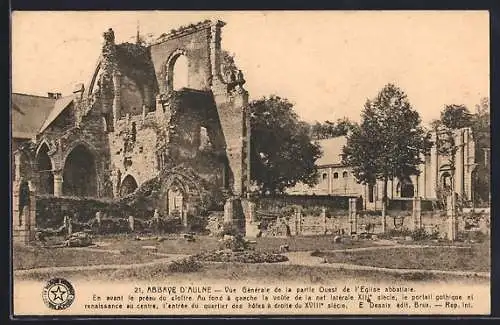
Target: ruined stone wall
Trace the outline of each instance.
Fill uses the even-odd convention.
[[[156,151],[156,144],[157,140],[156,129],[156,122],[154,113],[149,113],[144,118],[140,115],[131,116],[129,121],[125,118],[120,119],[114,132],[108,134],[110,153],[110,167],[111,171],[119,171],[120,182],[114,184],[115,190],[115,196],[117,196],[121,181],[129,174],[133,177],[139,186],[145,181],[154,177],[158,171]],[[135,141],[129,143],[127,148],[125,148],[126,137],[128,132],[131,128],[132,123],[135,123],[136,129]],[[116,179],[111,181],[117,182]]]
[[[168,67],[167,65],[176,53],[182,53],[186,56],[188,63],[188,84],[189,88],[200,90],[210,90],[211,70],[208,42],[210,35],[209,24],[204,28],[199,28],[184,32],[178,32],[179,36],[173,35],[162,42],[151,46],[150,51],[155,70],[160,93],[166,93],[170,90],[167,84],[168,76]]]

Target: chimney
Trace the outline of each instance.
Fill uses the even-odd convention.
[[[58,99],[62,97],[62,93],[56,93],[48,92],[48,98],[54,99]]]

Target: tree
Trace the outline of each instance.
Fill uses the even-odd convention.
[[[411,106],[405,93],[399,88],[392,84],[387,84],[373,100],[367,100],[362,113],[360,125],[353,128],[352,132],[347,138],[347,142],[343,150],[342,157],[343,164],[353,167],[353,174],[360,183],[374,185],[378,179],[383,181],[383,205],[385,210],[387,203],[387,183],[396,177],[400,179],[413,175],[419,175],[418,165],[423,163],[422,157],[431,147],[430,137],[421,126],[421,120],[419,114]]]
[[[480,104],[476,105],[476,109],[471,120],[471,126],[475,143],[475,161],[477,164],[474,174],[474,202],[479,204],[484,203],[489,204],[491,191],[491,167],[489,161],[487,161],[489,155],[485,154],[489,152],[491,147],[490,116],[490,107],[489,98],[486,97],[481,99]]]
[[[258,186],[261,194],[276,194],[281,193],[288,187],[294,186],[298,181],[312,186],[317,183],[318,176],[315,162],[321,155],[321,151],[318,145],[311,142],[308,124],[299,120],[293,109],[293,105],[287,100],[276,96],[252,101],[248,106],[250,114],[251,130],[251,171],[252,179]]]
[[[323,123],[317,122],[311,125],[311,138],[318,140],[330,138],[347,135],[353,128],[355,124],[345,117],[341,119],[338,119],[336,123],[327,120]]]
[[[446,105],[444,109],[441,113],[441,117],[440,121],[442,125],[450,129],[458,129],[470,126],[471,124],[471,114],[467,107],[463,105],[458,105],[452,104],[454,105]]]

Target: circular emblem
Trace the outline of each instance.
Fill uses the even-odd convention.
[[[73,302],[75,298],[75,292],[73,287],[70,282],[64,279],[60,278],[55,278],[48,281],[43,290],[43,299],[46,305],[51,309],[60,310],[68,308]]]

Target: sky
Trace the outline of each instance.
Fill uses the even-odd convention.
[[[180,26],[208,19],[219,19],[227,23],[222,32],[222,47],[235,55],[236,64],[244,73],[251,100],[274,94],[291,100],[300,118],[309,122],[331,120],[346,117],[357,122],[366,99],[375,97],[385,84],[394,83],[405,91],[411,104],[420,114],[425,124],[439,117],[440,110],[447,104],[464,104],[473,112],[481,97],[489,97],[489,19],[487,11],[420,11],[416,12],[394,11],[286,11],[216,12],[144,11],[140,12],[14,12],[12,16],[12,91],[45,96],[51,91],[70,95],[76,83],[87,83],[94,71],[102,44],[102,32],[113,27],[117,43],[134,41],[138,24],[141,34],[158,36]]]

